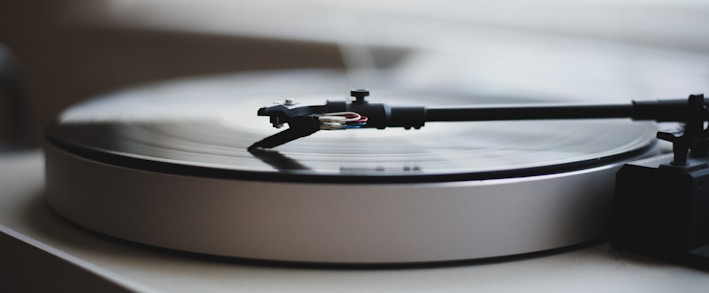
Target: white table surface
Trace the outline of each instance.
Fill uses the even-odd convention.
[[[492,261],[461,263],[423,267],[389,268],[324,268],[250,263],[233,259],[222,259],[186,254],[131,244],[84,230],[66,222],[53,213],[43,201],[43,157],[40,151],[32,151],[0,155],[0,233],[18,239],[23,244],[43,252],[44,257],[54,256],[71,265],[76,266],[130,290],[144,291],[193,292],[222,291],[254,292],[509,292],[702,292],[709,290],[709,272],[702,271],[652,260],[616,251],[603,243],[537,255]],[[53,272],[42,271],[42,263],[34,263],[38,282],[51,277]],[[7,269],[20,264],[3,262],[0,258],[0,267]],[[9,247],[0,247],[2,255],[13,255]],[[80,283],[81,276],[75,276]]]

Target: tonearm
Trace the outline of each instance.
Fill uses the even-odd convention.
[[[424,126],[426,122],[453,122],[476,121],[512,120],[629,118],[633,120],[653,120],[659,122],[680,122],[684,124],[684,131],[680,136],[666,132],[658,132],[657,138],[672,142],[675,156],[672,164],[681,165],[685,164],[687,155],[694,157],[707,157],[709,149],[709,132],[705,126],[705,122],[709,121],[709,114],[702,95],[692,95],[687,99],[644,101],[634,101],[628,104],[606,105],[578,105],[499,107],[435,107],[413,106],[391,106],[380,103],[371,103],[366,100],[369,90],[351,90],[351,96],[356,99],[349,103],[345,101],[328,101],[323,105],[313,105],[294,107],[280,104],[261,108],[256,113],[260,116],[268,116],[272,125],[279,129],[288,123],[289,128],[255,143],[248,150],[273,148],[297,139],[308,136],[320,130],[345,130],[350,129],[400,127],[407,129],[418,129]]]

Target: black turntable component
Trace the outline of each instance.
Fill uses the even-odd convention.
[[[690,96],[685,115],[682,135],[663,132],[658,133],[658,138],[673,142],[673,154],[656,157],[629,163],[619,170],[616,180],[616,194],[614,204],[611,244],[615,247],[671,261],[709,269],[709,193],[706,189],[706,183],[709,178],[709,131],[706,126],[709,116],[702,95]]]
[[[684,100],[645,101],[624,105],[596,105],[501,107],[474,107],[428,108],[421,106],[393,106],[377,103],[370,103],[364,99],[370,94],[367,89],[351,90],[350,95],[357,99],[348,104],[344,101],[329,101],[323,106],[303,106],[290,108],[283,105],[276,105],[259,109],[257,115],[270,117],[270,123],[278,129],[288,122],[290,128],[253,144],[248,149],[265,148],[272,148],[304,136],[310,135],[320,130],[342,130],[349,129],[398,127],[420,129],[427,122],[455,122],[511,120],[591,119],[612,118],[630,118],[634,120],[653,120],[659,122],[686,122],[696,128],[695,124],[700,124],[698,129],[689,131],[681,137],[676,138],[668,133],[661,133],[660,138],[674,142],[676,146],[676,160],[682,160],[691,146],[696,153],[700,147],[705,150],[709,147],[706,136],[701,134],[703,127],[702,122],[707,119],[703,114],[703,95],[690,96],[689,103],[698,103],[699,110],[695,110]],[[700,115],[696,118],[690,117],[690,114]]]

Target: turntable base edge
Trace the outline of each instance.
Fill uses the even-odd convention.
[[[612,184],[596,184],[611,182],[620,163],[579,171],[527,177],[476,181],[409,184],[340,184],[282,183],[217,179],[150,172],[110,165],[81,158],[49,144],[45,149],[48,203],[62,216],[73,222],[108,235],[150,245],[207,254],[278,261],[375,264],[428,262],[485,258],[526,253],[562,247],[603,237],[612,199]]]

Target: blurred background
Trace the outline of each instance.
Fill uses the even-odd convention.
[[[398,89],[439,88],[458,93],[606,102],[636,99],[681,98],[691,93],[705,92],[709,85],[709,2],[700,0],[489,0],[466,1],[450,0],[427,1],[331,0],[7,0],[0,2],[0,111],[0,139],[4,146],[37,146],[42,142],[42,126],[66,106],[99,94],[154,81],[206,74],[304,69],[334,69],[357,85],[385,81]]]

